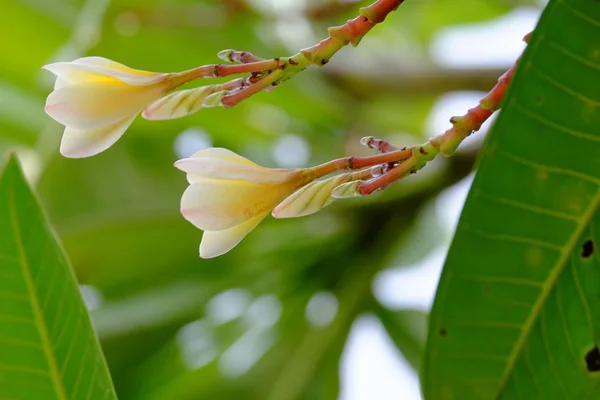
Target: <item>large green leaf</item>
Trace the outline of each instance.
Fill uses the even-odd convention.
[[[487,143],[444,268],[431,318],[423,386],[426,399],[600,399],[600,356],[597,345],[597,333],[600,328],[600,259],[596,248],[600,238],[595,228],[600,219],[597,210],[600,194],[600,5],[589,0],[556,0],[549,3],[526,51],[502,111]]]
[[[36,200],[24,178],[16,160],[12,157],[0,179],[0,398],[24,400],[108,399],[116,399],[106,365],[72,272]]]

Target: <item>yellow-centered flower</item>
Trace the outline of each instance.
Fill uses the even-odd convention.
[[[176,167],[186,172],[190,185],[184,193],[181,202],[181,211],[184,217],[198,228],[205,231],[200,246],[200,257],[211,258],[226,253],[234,247],[270,213],[273,208],[288,196],[309,181],[306,170],[270,169],[262,167],[228,150],[220,148],[211,148],[199,151],[189,158],[180,160],[175,163]]]
[[[60,151],[66,157],[76,158],[92,156],[105,150],[118,140],[141,111],[147,106],[167,93],[173,88],[171,74],[136,70],[102,57],[84,57],[71,62],[60,62],[47,65],[43,67],[57,76],[53,92],[48,96],[45,109],[48,115],[65,126]]]

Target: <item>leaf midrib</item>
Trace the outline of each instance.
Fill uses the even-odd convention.
[[[541,292],[536,301],[528,318],[523,326],[522,332],[517,341],[508,359],[508,362],[498,388],[498,393],[502,393],[514,368],[516,362],[528,337],[551,290],[554,288],[559,277],[563,271],[574,249],[576,244],[596,212],[600,203],[600,187],[593,200],[581,219],[579,221],[577,229],[574,231],[563,250],[559,259],[546,282],[542,287]]]
[[[18,253],[19,264],[21,268],[23,277],[30,295],[29,298],[34,314],[34,320],[42,341],[42,345],[49,367],[49,374],[53,384],[58,400],[67,400],[67,398],[61,375],[58,368],[57,360],[51,348],[51,343],[38,299],[36,295],[35,289],[23,243],[20,226],[15,205],[15,195],[14,186],[9,186],[9,209],[12,228],[14,235]]]

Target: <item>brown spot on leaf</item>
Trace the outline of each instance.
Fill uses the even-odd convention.
[[[585,359],[587,367],[587,370],[591,372],[595,372],[600,371],[600,352],[597,346],[595,346],[586,354]]]
[[[539,180],[543,181],[547,181],[549,176],[548,173],[548,171],[544,169],[539,169],[537,173],[537,176]]]
[[[440,332],[440,336],[445,337],[447,334],[447,330],[445,328],[441,328],[443,329],[440,329],[439,334]]]
[[[584,258],[588,258],[593,254],[594,250],[594,242],[590,239],[588,239],[588,240],[584,242],[582,247],[581,256]]]

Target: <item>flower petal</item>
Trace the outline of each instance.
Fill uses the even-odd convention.
[[[165,73],[156,73],[132,69],[124,65],[99,57],[87,57],[70,62],[61,62],[45,65],[43,68],[55,74],[57,78],[62,80],[60,87],[63,87],[65,83],[70,84],[92,82],[107,82],[117,80],[135,86],[146,86],[156,84],[165,80],[170,75]]]
[[[99,128],[80,131],[67,127],[64,132],[60,148],[60,151],[63,156],[71,158],[77,158],[88,157],[99,153],[105,150],[118,140],[132,123],[136,116],[134,115],[114,124]]]
[[[224,159],[219,159],[204,157],[199,158],[189,158],[180,160],[175,163],[176,167],[188,173],[188,182],[193,183],[208,178],[230,180],[241,180],[261,184],[282,184],[289,180],[293,177],[293,171],[289,170],[275,170],[262,167],[255,164],[250,164]]]
[[[190,158],[211,158],[227,160],[235,161],[248,164],[249,165],[258,165],[244,157],[239,155],[233,151],[223,148],[216,148],[208,148],[200,150],[193,154]]]
[[[161,73],[159,73],[142,70],[134,69],[129,67],[125,65],[103,57],[93,56],[87,56],[89,57],[84,57],[74,60],[73,63],[78,64],[91,65],[115,69],[126,73],[134,75],[147,76],[151,76],[164,75]]]
[[[240,224],[234,226],[228,229],[217,231],[206,231],[204,232],[200,246],[200,257],[205,258],[211,258],[219,256],[229,251],[234,247],[267,216],[268,211],[251,218]]]
[[[54,74],[57,78],[54,89],[56,90],[73,84],[79,83],[102,82],[107,82],[114,81],[114,78],[102,74],[98,74],[93,66],[78,65],[68,62],[59,62],[51,64],[45,65],[42,68]]]
[[[67,86],[54,91],[48,96],[45,109],[48,115],[63,125],[79,130],[93,129],[116,123],[131,115],[136,114],[148,104],[163,94],[163,89],[159,86],[137,87],[127,85],[121,82],[108,82],[104,83],[89,83]]]
[[[185,90],[180,90],[161,98],[150,105],[144,110],[142,116],[148,120],[165,120],[183,117],[196,112],[203,108],[203,99],[214,91],[214,86],[206,86],[198,88]]]
[[[203,179],[190,185],[183,194],[181,202],[181,212],[185,218],[201,230],[217,231],[230,228],[264,212],[269,211],[291,191],[286,185],[262,185],[245,181],[229,180]]]

